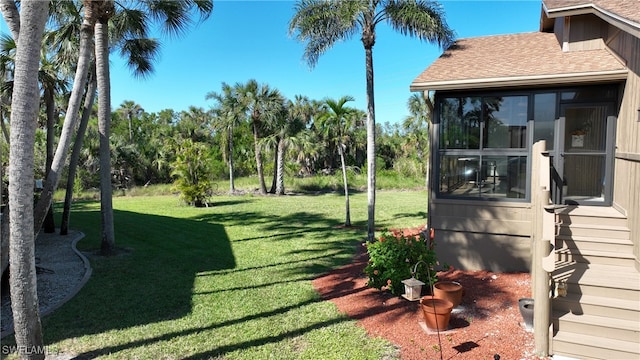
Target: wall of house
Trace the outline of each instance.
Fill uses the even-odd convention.
[[[606,36],[608,31],[608,24],[604,21],[595,15],[589,14],[588,15],[572,16],[570,20],[568,36],[568,51],[577,51],[586,50],[603,49],[605,45],[603,40]]]
[[[630,71],[625,85],[618,119],[616,139],[616,150],[614,184],[614,206],[625,212],[628,217],[628,222],[631,232],[631,239],[634,244],[634,253],[636,257],[636,267],[640,272],[640,158],[640,51],[640,39],[611,26],[607,42],[611,50],[615,51],[621,58],[625,60]]]
[[[555,19],[554,32],[558,41],[562,46],[564,51],[575,51],[599,49],[603,49],[605,46],[603,39],[607,36],[609,25],[604,21],[595,15],[591,14],[566,17],[559,17]]]
[[[439,261],[458,268],[469,270],[489,270],[498,272],[513,271],[530,271],[531,228],[532,211],[530,203],[502,202],[493,203],[462,200],[436,199],[432,202],[430,211],[431,217],[431,225],[435,230],[436,251]]]

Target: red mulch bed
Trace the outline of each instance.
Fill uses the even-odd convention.
[[[334,302],[340,311],[357,320],[359,325],[366,329],[370,336],[387,339],[399,348],[402,359],[494,359],[496,354],[502,359],[537,359],[533,354],[535,348],[533,334],[524,330],[518,307],[518,299],[531,296],[530,273],[494,273],[486,271],[464,271],[452,269],[438,274],[439,280],[454,280],[460,282],[465,290],[462,303],[451,315],[448,332],[429,334],[418,323],[424,320],[418,302],[412,302],[366,286],[367,278],[363,271],[369,259],[364,246],[351,263],[313,281],[314,286],[324,299]]]

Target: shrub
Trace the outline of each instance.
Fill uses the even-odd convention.
[[[416,159],[410,158],[400,158],[395,161],[393,165],[393,169],[402,177],[420,178],[425,178],[425,172],[424,163]]]
[[[412,276],[428,284],[432,284],[437,280],[435,267],[437,263],[436,254],[423,234],[413,236],[395,235],[385,231],[378,241],[370,242],[366,244],[369,257],[369,262],[364,271],[369,277],[367,286],[383,290],[388,290],[395,295],[401,295],[404,291],[404,285],[402,281]],[[413,267],[418,264],[416,273],[412,274]]]
[[[189,204],[198,207],[204,206],[207,202],[211,189],[211,159],[207,153],[207,145],[187,139],[176,147],[176,159],[172,164],[172,174],[175,178],[174,184],[174,188],[179,191],[182,199]]]

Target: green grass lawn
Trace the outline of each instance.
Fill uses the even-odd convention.
[[[92,257],[93,276],[77,296],[43,321],[45,340],[50,350],[78,354],[81,358],[142,359],[377,359],[394,357],[393,346],[382,339],[371,339],[355,322],[339,312],[331,302],[322,301],[312,287],[312,279],[348,262],[366,235],[367,193],[357,193],[351,197],[352,222],[355,228],[343,229],[337,227],[344,222],[344,196],[331,193],[319,195],[261,196],[216,196],[210,208],[194,208],[183,206],[175,196],[114,197],[116,244],[131,253],[108,258]],[[412,227],[425,224],[426,191],[382,191],[377,194],[376,224],[380,228]],[[70,226],[87,234],[78,245],[83,252],[99,249],[100,229],[99,202],[81,202],[74,205]]]

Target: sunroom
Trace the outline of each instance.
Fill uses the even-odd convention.
[[[623,85],[629,71],[617,58],[604,49],[573,52],[564,52],[554,33],[536,32],[465,39],[459,40],[410,84],[412,91],[422,91],[433,105],[431,136],[429,226],[436,230],[439,259],[456,267],[500,271],[528,271],[530,266],[531,220],[533,216],[531,202],[532,145],[544,139],[552,166],[552,197],[557,204],[608,206],[612,204],[616,122]]]

